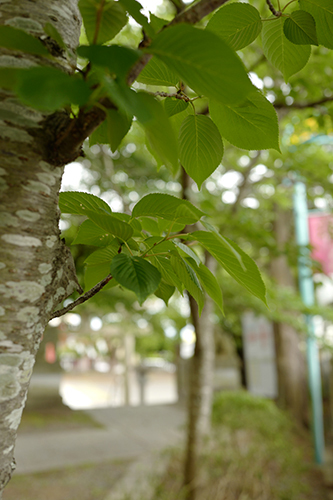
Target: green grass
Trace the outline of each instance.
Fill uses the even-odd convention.
[[[274,403],[266,399],[255,397],[244,391],[238,392],[222,392],[215,396],[212,415],[213,426],[211,435],[207,440],[200,455],[197,481],[198,487],[197,500],[326,500],[326,492],[320,476],[312,464],[312,450],[309,436],[298,428],[288,415],[276,407]],[[167,472],[157,487],[154,500],[181,500],[186,497],[182,488],[183,450],[177,449],[170,452],[170,460]]]

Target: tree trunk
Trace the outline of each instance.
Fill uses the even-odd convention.
[[[211,421],[211,413],[213,393],[213,384],[215,353],[214,326],[210,319],[213,309],[213,302],[211,298],[207,296],[205,305],[200,319],[198,313],[198,307],[193,297],[189,296],[192,322],[195,329],[196,341],[194,356],[191,360],[188,408],[188,416],[187,439],[185,463],[184,476],[184,483],[187,493],[187,500],[195,500],[196,496],[198,475],[198,465],[197,467],[198,456],[203,438],[209,434]],[[216,264],[212,257],[206,253],[206,265],[213,273]]]
[[[285,323],[275,323],[274,328],[277,360],[278,382],[278,405],[283,408],[288,409],[301,424],[308,424],[308,395],[306,379],[306,364],[304,354],[300,351],[299,346],[300,339],[293,327]],[[279,286],[290,287],[295,288],[295,282],[289,266],[287,257],[285,253],[286,245],[292,236],[292,228],[291,224],[292,218],[290,212],[276,208],[275,233],[278,251],[281,252],[279,256],[273,260],[271,271],[273,277]]]
[[[1,199],[0,204],[0,291],[1,303],[0,312],[1,320],[0,343],[0,497],[15,467],[14,456],[15,441],[39,344],[50,315],[57,305],[76,289],[80,290],[70,252],[59,238],[58,222],[59,218],[58,198],[64,162],[51,162],[49,153],[56,150],[57,126],[64,116],[64,112],[46,116],[21,104],[14,96],[7,92],[0,91],[0,117],[7,121],[0,121],[0,153],[1,157],[0,178]],[[43,27],[47,22],[52,22],[61,34],[71,55],[78,43],[81,22],[76,0],[18,0],[0,3],[0,22],[25,30],[55,47],[57,43],[44,36]],[[50,64],[71,72],[70,56],[58,51],[56,61],[1,48],[0,57],[0,66],[23,67]]]

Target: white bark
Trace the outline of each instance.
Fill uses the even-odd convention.
[[[7,92],[0,92],[0,282],[0,499],[14,467],[14,448],[17,431],[23,410],[36,353],[51,312],[66,297],[78,288],[70,252],[59,238],[57,202],[63,168],[62,164],[53,165],[46,160],[45,150],[52,139],[52,118],[47,122],[49,130],[45,130],[45,116],[21,104],[14,96]],[[23,29],[38,37],[46,38],[42,27],[48,22],[53,23],[62,35],[72,54],[78,42],[80,21],[76,0],[14,0],[0,3],[0,23]],[[25,67],[41,64],[55,64],[68,72],[71,67],[67,56],[59,55],[56,62],[1,48],[0,55],[0,66]],[[10,111],[10,120],[1,121],[2,110]]]

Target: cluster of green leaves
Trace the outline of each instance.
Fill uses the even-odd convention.
[[[87,244],[99,248],[86,258],[86,287],[89,288],[111,273],[112,279],[107,286],[120,285],[134,292],[140,304],[152,293],[167,302],[177,288],[181,294],[185,288],[197,301],[200,313],[204,304],[204,292],[211,296],[218,306],[223,311],[222,292],[215,277],[201,261],[200,257],[192,247],[200,246],[209,252],[232,277],[257,297],[265,302],[265,287],[256,264],[232,241],[222,236],[208,223],[203,219],[205,214],[189,202],[166,194],[150,194],[142,198],[134,207],[131,215],[112,212],[108,204],[96,196],[80,192],[62,192],[59,205],[62,212],[88,217],[81,225],[73,244]],[[185,227],[197,223],[199,220],[207,230],[197,230],[193,232],[183,232]]]
[[[221,7],[213,16],[204,30],[183,24],[168,27],[166,21],[151,14],[150,21],[140,12],[142,8],[138,0],[80,0],[79,4],[89,45],[80,46],[77,52],[85,67],[82,72],[69,75],[54,67],[47,66],[47,60],[54,59],[42,43],[32,35],[8,26],[0,26],[0,45],[7,48],[45,57],[45,66],[26,69],[14,68],[0,68],[0,85],[16,92],[24,103],[43,111],[51,112],[67,105],[75,104],[87,111],[94,105],[105,106],[106,120],[91,136],[90,143],[108,143],[114,152],[130,129],[134,117],[145,130],[148,147],[159,163],[169,166],[175,175],[181,163],[186,171],[200,187],[219,165],[223,155],[223,138],[240,148],[251,150],[273,148],[279,150],[278,126],[276,114],[272,105],[251,83],[242,62],[235,52],[251,44],[261,32],[265,57],[282,72],[286,80],[305,65],[310,55],[310,45],[319,43],[332,49],[333,13],[330,0],[300,0],[301,9],[286,15],[285,10],[292,1],[270,18],[262,19],[257,9],[251,5],[237,2]],[[132,90],[127,84],[129,72],[141,57],[153,56],[139,76],[138,81],[147,85],[175,87],[175,97],[166,97],[162,102],[146,92]],[[111,43],[113,39],[127,23],[131,15],[142,27],[149,39],[140,51]],[[203,96],[208,97],[210,116],[196,114],[193,100]],[[59,33],[53,25],[47,24],[44,31],[65,51],[66,47]],[[184,91],[186,87],[196,94],[190,98]]]

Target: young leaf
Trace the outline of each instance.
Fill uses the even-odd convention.
[[[208,117],[204,115],[189,115],[182,124],[179,133],[179,155],[180,161],[185,170],[188,174],[197,184],[200,190],[203,181],[207,179],[215,170],[221,162],[223,154],[223,143],[218,129],[212,120]]]
[[[318,45],[315,21],[311,14],[305,11],[298,10],[291,13],[290,17],[286,19],[283,27],[285,36],[293,43],[298,45],[302,45],[311,44]]]
[[[133,228],[127,223],[121,220],[114,216],[95,212],[88,210],[84,213],[91,221],[106,231],[110,234],[124,241],[128,240],[132,237],[133,233]]]
[[[183,293],[183,285],[179,278],[175,273],[173,269],[169,259],[161,256],[157,256],[155,257],[150,257],[150,261],[158,268],[164,281],[168,284],[176,287],[181,294]]]
[[[259,91],[254,90],[246,99],[242,104],[235,106],[224,105],[214,100],[210,101],[209,108],[211,117],[217,126],[222,136],[226,138],[231,144],[243,149],[253,150],[273,148],[279,151],[279,132],[277,116],[273,106]]]
[[[59,47],[65,50],[67,50],[66,46],[61,35],[54,25],[50,23],[46,23],[43,29],[46,34],[54,40],[55,40]]]
[[[85,291],[87,291],[94,287],[98,283],[110,274],[110,262],[105,262],[100,264],[94,265],[90,265],[85,268],[84,277],[85,287]],[[103,287],[103,291],[114,287],[118,285],[117,281],[113,277],[106,286]]]
[[[117,34],[126,24],[128,20],[124,9],[120,3],[114,1],[102,2],[99,0],[80,0],[78,4],[82,17],[87,37],[90,44],[95,43],[102,44],[113,39]],[[95,33],[99,34],[98,35],[95,41]]]
[[[188,107],[188,103],[183,100],[178,99],[174,98],[169,98],[169,97],[164,100],[164,107],[167,114],[170,117],[174,115],[182,112]]]
[[[198,305],[199,309],[199,314],[201,314],[205,299],[203,290],[196,274],[187,262],[179,256],[172,256],[170,260],[174,272],[179,278],[183,284],[185,289],[191,294],[196,301]]]
[[[260,33],[262,28],[262,23],[260,15],[257,9],[249,4],[241,3],[236,3],[224,6],[217,11],[212,17],[207,25],[206,29],[212,31],[222,38],[236,51],[248,45],[254,41]]]
[[[104,247],[111,244],[115,241],[115,238],[106,231],[101,228],[88,219],[80,225],[78,233],[71,245],[82,244],[100,247]]]
[[[81,78],[75,75],[71,76],[53,67],[34,67],[29,69],[20,71],[18,75],[18,79],[16,87],[16,92],[22,101],[28,105],[39,110],[52,112],[66,105],[75,104],[82,106],[88,101],[91,91],[87,83]]]
[[[138,1],[134,0],[118,0],[124,6],[127,11],[133,18],[136,22],[142,26],[145,32],[148,36],[153,37],[155,33],[154,29],[152,27],[149,23],[147,18],[141,13],[142,5]]]
[[[175,287],[170,285],[163,280],[162,279],[158,288],[155,292],[155,295],[160,298],[165,302],[166,306],[168,306],[168,302],[171,297],[174,293],[175,291]]]
[[[193,224],[199,220],[205,214],[198,209],[186,200],[183,200],[167,194],[157,193],[145,195],[134,207],[132,213],[132,217],[156,217],[173,221],[177,221],[186,224]]]
[[[141,306],[148,296],[156,291],[161,281],[161,275],[158,269],[144,259],[139,257],[132,257],[122,253],[117,255],[116,255],[112,261],[110,269],[112,274],[119,284],[132,291],[136,294]]]
[[[9,26],[3,25],[0,28],[0,46],[8,49],[17,50],[27,53],[43,56],[48,56],[50,55],[48,51],[44,46],[38,39],[22,30]]]
[[[144,68],[137,79],[138,82],[143,83],[147,85],[164,86],[176,86],[179,81],[179,76],[175,73],[165,64],[162,61],[155,57],[153,57]]]
[[[201,263],[200,259],[194,251],[186,245],[180,242],[174,241],[174,244],[183,252],[188,256],[195,261],[195,262],[198,267]]]
[[[101,249],[95,251],[86,258],[84,262],[89,265],[95,265],[100,264],[106,262],[111,262],[114,256],[118,254],[119,247],[119,243],[115,239],[111,244]]]
[[[312,15],[315,21],[318,40],[318,43],[323,45],[328,48],[333,49],[333,4],[332,0],[300,0],[300,7]]]
[[[182,124],[186,117],[190,115],[192,115],[193,111],[191,111],[192,107],[191,106],[187,106],[185,110],[181,111],[181,112],[171,116],[169,119],[177,138],[179,136],[179,132]]]
[[[107,109],[106,112],[106,119],[101,124],[92,134],[89,138],[89,146],[96,144],[109,144],[112,152],[114,152],[117,150],[123,139],[127,134],[131,126],[132,122],[132,118],[114,109]]]
[[[110,214],[112,213],[111,209],[107,203],[103,200],[94,195],[83,192],[70,191],[66,192],[61,192],[59,195],[59,207],[62,213],[68,213],[73,214],[86,215],[87,210]]]
[[[223,299],[222,292],[217,280],[213,274],[204,264],[200,263],[199,266],[194,263],[192,259],[186,259],[189,264],[195,271],[199,279],[201,284],[206,292],[215,302],[220,309],[224,315],[223,303]]]
[[[301,70],[307,64],[311,51],[311,47],[308,45],[296,45],[289,41],[284,34],[283,27],[286,18],[282,17],[265,22],[262,31],[263,50],[266,57],[271,63],[274,66],[281,71],[286,82],[294,74]]]
[[[235,256],[233,252],[226,247],[222,245],[217,235],[213,233],[202,231],[197,231],[190,234],[190,238],[198,241],[221,265],[232,277],[254,295],[266,304],[266,289],[258,268],[254,261],[233,242],[227,238],[225,238],[227,241],[237,252],[241,256],[244,267],[242,267],[239,261]]]
[[[118,78],[125,79],[129,70],[139,58],[142,52],[140,51],[117,45],[106,46],[94,45],[89,46],[87,45],[83,45],[77,49],[78,55],[89,60],[92,65],[107,68],[110,73],[117,75]]]
[[[241,61],[228,44],[212,32],[202,30],[186,24],[180,24],[164,30],[158,34],[146,51],[156,56],[179,75],[188,85],[198,93],[222,102],[231,103],[241,102],[251,90],[252,86]]]

